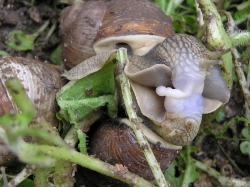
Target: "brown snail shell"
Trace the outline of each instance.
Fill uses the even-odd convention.
[[[166,37],[173,34],[173,29],[170,18],[166,16],[164,12],[158,7],[154,4],[148,1],[142,0],[137,1],[131,0],[124,1],[122,0],[114,0],[108,3],[108,7],[101,26],[99,29],[95,42],[108,37],[116,36],[139,35],[143,34],[150,35],[154,35]]]
[[[93,135],[90,141],[90,153],[94,155],[98,158],[111,164],[121,164],[127,166],[128,170],[148,180],[152,180],[153,176],[151,171],[145,158],[141,148],[138,143],[134,134],[131,128],[117,119],[112,119],[104,122]],[[162,171],[165,171],[176,156],[179,152],[179,150],[175,150],[162,148],[158,145],[150,144],[158,162],[159,162]]]
[[[18,112],[18,110],[11,98],[5,85],[6,78],[15,77],[19,78],[28,96],[34,104],[37,110],[39,115],[43,116],[52,126],[57,126],[57,122],[55,114],[57,110],[57,106],[55,98],[58,91],[62,86],[63,82],[62,83],[59,69],[55,66],[47,63],[43,63],[37,60],[30,59],[19,57],[9,57],[0,59],[0,116],[10,112]],[[4,165],[10,163],[16,156],[8,149],[4,143],[0,139],[0,165]]]
[[[170,18],[166,15],[154,4],[146,0],[139,0],[135,2],[134,0],[112,0],[107,2],[98,1],[98,2],[93,1],[81,3],[66,8],[61,15],[61,20],[60,33],[62,41],[62,52],[66,67],[71,68],[88,58],[96,54],[116,48],[127,44],[132,50],[132,52],[138,55],[142,55],[140,49],[143,48],[143,52],[144,54],[158,43],[174,33]]]
[[[64,61],[67,68],[71,68],[88,58],[95,55],[92,45],[96,37],[99,27],[102,22],[103,17],[106,11],[106,3],[98,1],[98,2],[93,1],[91,2],[78,3],[72,6],[65,8],[61,13],[60,30],[60,34],[62,46],[62,57]]]
[[[0,59],[0,108],[0,116],[10,111],[17,112],[16,107],[11,98],[5,86],[5,82],[7,78],[14,77],[19,78],[28,96],[34,104],[39,113],[51,124],[56,127],[57,121],[55,115],[57,109],[56,100],[55,101],[56,94],[61,87],[62,83],[59,69],[55,66],[47,63],[43,63],[37,60],[30,59],[19,57],[8,57]]]

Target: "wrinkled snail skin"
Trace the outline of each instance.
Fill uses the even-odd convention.
[[[156,125],[151,125],[151,128],[155,131],[168,142],[175,145],[181,146],[190,144],[192,140],[196,137],[202,119],[202,115],[204,107],[204,99],[202,95],[203,94],[205,78],[208,75],[207,68],[214,65],[219,64],[218,57],[224,53],[213,52],[209,51],[204,45],[199,42],[192,36],[181,34],[175,34],[156,46],[142,57],[134,56],[129,57],[129,60],[135,65],[131,66],[132,68],[127,67],[125,71],[132,80],[143,85],[156,87],[156,93],[158,96],[165,97],[164,104],[166,112],[166,116],[164,121],[156,121],[152,119]],[[150,68],[159,66],[160,65],[165,65],[171,70],[171,82],[170,84],[168,75],[158,71],[157,81],[152,81],[155,79],[151,76],[152,82],[144,80],[139,73],[141,69],[146,72]],[[227,88],[225,92],[229,92]]]

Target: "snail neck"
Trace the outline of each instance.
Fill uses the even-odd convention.
[[[204,105],[204,100],[201,94],[202,93],[194,93],[188,94],[178,89],[173,89],[169,87],[167,88],[163,86],[160,86],[156,88],[156,93],[160,96],[165,96],[164,105],[165,108],[167,112],[174,113],[179,115],[183,117],[186,117],[192,115],[197,115],[202,114],[203,109]]]

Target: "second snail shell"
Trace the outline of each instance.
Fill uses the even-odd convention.
[[[55,66],[50,64],[41,62],[37,60],[20,57],[8,57],[0,59],[0,116],[1,116],[7,113],[15,113],[19,112],[6,87],[5,82],[8,78],[12,77],[16,77],[20,80],[22,85],[24,88],[26,93],[36,108],[39,116],[43,116],[51,125],[55,126],[59,125],[56,117],[57,106],[55,98],[58,91],[63,85],[59,69]],[[0,142],[0,165],[5,165],[12,162],[15,158],[15,154],[12,153],[4,143],[1,139]],[[26,137],[25,138],[26,141],[30,141],[30,138]]]

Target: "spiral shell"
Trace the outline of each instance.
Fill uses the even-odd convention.
[[[28,96],[35,106],[39,115],[44,117],[52,126],[57,126],[57,122],[56,117],[57,106],[55,98],[57,91],[62,87],[63,83],[61,79],[60,72],[57,67],[47,63],[43,63],[37,60],[33,60],[20,57],[9,57],[0,59],[0,116],[1,116],[7,113],[14,113],[19,112],[9,93],[5,85],[7,78],[13,77],[17,77],[21,82]],[[12,153],[0,138],[0,166],[5,165],[12,162],[16,158],[14,153]],[[31,141],[30,138],[25,136],[25,141]]]
[[[90,2],[78,3],[72,6],[66,8],[61,12],[60,29],[60,33],[62,48],[62,57],[65,63],[66,67],[70,69],[84,60],[91,57],[95,55],[92,45],[96,37],[99,28],[102,22],[104,15],[106,11],[106,3],[101,1],[95,2],[94,1]]]
[[[57,108],[55,97],[57,92],[61,87],[63,83],[62,83],[59,69],[51,64],[43,63],[37,60],[33,60],[20,57],[9,57],[7,58],[0,59],[0,108],[0,116],[8,112],[17,112],[17,109],[10,96],[5,85],[6,79],[10,77],[15,77],[19,78],[28,96],[34,104],[39,114],[43,116],[46,120],[54,126],[58,124],[55,115]]]
[[[96,131],[90,141],[90,152],[98,158],[111,164],[121,164],[127,166],[128,170],[148,180],[154,179],[152,173],[144,156],[142,149],[138,143],[132,129],[118,119],[113,120],[108,120],[103,123]],[[160,164],[161,170],[165,171],[176,156],[179,152],[179,150],[175,150],[162,148],[158,145],[150,144],[153,151],[155,155],[157,160]]]
[[[61,38],[63,59],[67,68],[71,68],[88,58],[96,54],[126,45],[127,45],[131,48],[133,53],[143,55],[158,43],[174,33],[173,28],[171,25],[171,19],[162,12],[159,7],[149,1],[143,0],[133,1],[135,0],[128,0],[124,1],[120,0],[112,0],[107,2],[99,1],[93,1],[76,4],[63,10],[61,14],[60,29],[60,34]]]

